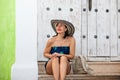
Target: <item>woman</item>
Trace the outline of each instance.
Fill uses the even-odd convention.
[[[75,54],[75,40],[73,36],[75,30],[73,25],[71,25],[73,24],[69,22],[64,20],[51,20],[51,24],[53,28],[56,33],[56,35],[48,40],[48,41],[45,48],[44,52],[44,56],[50,59],[46,62],[45,66],[46,72],[46,73],[50,75],[53,75],[55,80],[65,80],[65,76],[70,73],[70,69],[71,69],[70,63],[69,62],[71,58],[72,60]]]

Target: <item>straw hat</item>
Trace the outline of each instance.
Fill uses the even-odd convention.
[[[68,36],[73,36],[73,35],[75,31],[75,29],[72,23],[69,22],[64,20],[59,20],[55,19],[57,20],[51,20],[51,24],[54,31],[57,33],[56,30],[56,25],[61,22],[64,23],[67,28],[68,32]]]

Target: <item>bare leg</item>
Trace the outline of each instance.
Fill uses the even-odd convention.
[[[61,56],[60,61],[60,80],[65,80],[66,73],[67,75],[70,71],[70,66],[68,60],[66,56]]]
[[[52,59],[50,59],[47,64],[46,67],[46,73],[50,75],[53,75],[52,68]]]
[[[55,80],[59,80],[59,58],[58,57],[54,57],[52,60],[52,65],[53,75]]]

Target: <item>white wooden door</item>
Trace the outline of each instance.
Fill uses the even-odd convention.
[[[72,22],[75,27],[75,31],[76,29],[74,36],[76,40],[76,55],[80,55],[81,54],[85,56],[89,61],[103,61],[120,60],[120,36],[120,5],[120,0],[38,0],[37,11],[38,9],[38,15],[37,13],[38,19],[38,61],[45,61],[46,59],[43,55],[43,51],[45,47],[47,40],[53,36],[54,35],[55,35],[54,31],[52,30],[51,23],[50,24],[51,19],[64,19],[69,21]]]
[[[92,8],[90,12],[88,9],[88,60],[93,61],[113,61],[120,60],[120,50],[119,52],[120,46],[119,46],[120,41],[119,34],[120,36],[119,31],[120,33],[119,28],[120,28],[119,23],[120,25],[119,17],[120,11],[119,13],[120,6],[119,8],[120,2],[120,0],[91,0],[92,2]]]

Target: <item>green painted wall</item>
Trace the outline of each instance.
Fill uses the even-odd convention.
[[[11,76],[11,69],[13,62],[14,64],[15,56],[15,0],[0,0],[0,80],[10,80]]]

